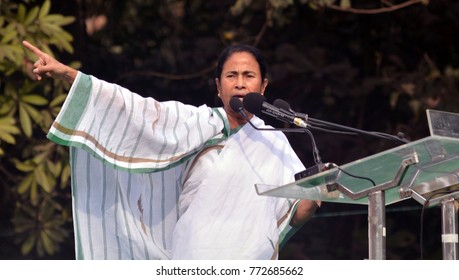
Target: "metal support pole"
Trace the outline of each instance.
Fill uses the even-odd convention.
[[[386,259],[386,245],[385,204],[385,198],[384,191],[378,191],[369,193],[368,197],[369,201],[368,210],[369,242],[369,260],[382,260]]]
[[[458,260],[458,202],[453,198],[441,201],[442,217],[442,244],[443,260]]]

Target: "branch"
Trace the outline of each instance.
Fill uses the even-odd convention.
[[[374,9],[367,9],[347,8],[343,8],[339,6],[335,5],[325,6],[328,8],[344,12],[349,12],[359,14],[377,14],[391,12],[413,5],[421,3],[427,4],[429,0],[409,0],[403,3],[386,7]]]
[[[214,64],[212,64],[212,65],[198,72],[190,74],[184,74],[180,75],[170,74],[154,71],[132,71],[124,74],[119,77],[116,82],[120,81],[125,80],[133,76],[141,76],[158,77],[167,79],[172,80],[183,80],[197,78],[208,73],[212,71],[216,68]]]

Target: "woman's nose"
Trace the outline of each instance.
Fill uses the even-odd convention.
[[[245,88],[245,83],[243,77],[238,77],[238,78],[236,82],[236,87],[237,89],[241,89]]]

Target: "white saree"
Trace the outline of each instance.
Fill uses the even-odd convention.
[[[206,106],[195,107],[175,102],[158,102],[151,98],[143,98],[117,85],[102,81],[94,77],[79,73],[59,114],[49,131],[48,137],[58,144],[70,146],[72,175],[72,191],[76,255],[77,259],[264,259],[276,258],[278,245],[282,238],[290,229],[288,222],[293,210],[293,200],[256,196],[254,183],[284,184],[292,182],[294,173],[305,169],[282,133],[260,132],[247,125],[231,136],[225,112],[222,108],[212,109]],[[186,191],[190,171],[194,156],[207,147],[213,146],[224,142],[222,151],[212,157],[211,172],[203,172],[193,191]],[[186,201],[186,211],[180,211],[182,201]],[[254,118],[257,125],[264,125],[260,119]]]

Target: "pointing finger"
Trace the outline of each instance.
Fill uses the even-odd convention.
[[[23,45],[30,50],[36,55],[41,58],[44,54],[42,51],[33,45],[26,41],[23,41]]]

